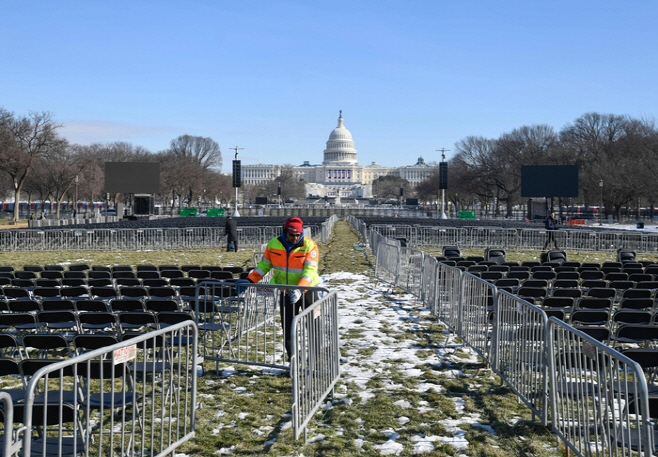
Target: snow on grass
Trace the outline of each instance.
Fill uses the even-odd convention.
[[[405,294],[393,295],[385,293],[391,288],[386,284],[376,284],[371,277],[342,272],[323,276],[326,286],[337,292],[339,299],[339,327],[341,334],[341,382],[355,386],[357,391],[351,393],[364,405],[376,396],[376,389],[369,387],[369,382],[376,378],[383,379],[380,388],[391,393],[404,392],[409,380],[414,380],[416,392],[444,392],[444,387],[421,377],[429,369],[444,378],[463,377],[463,372],[450,369],[457,350],[460,363],[478,362],[478,357],[474,352],[454,341],[452,336],[446,335],[447,341],[445,346],[428,351],[426,345],[419,344],[419,340],[413,338],[414,333],[432,324],[432,316],[413,296]],[[451,397],[454,402],[456,418],[440,421],[450,436],[429,436],[415,435],[403,445],[399,439],[404,428],[413,422],[407,414],[394,418],[400,428],[389,428],[379,432],[382,437],[381,441],[375,442],[372,434],[358,438],[354,443],[358,449],[368,442],[383,455],[398,455],[406,449],[416,454],[433,452],[436,442],[446,443],[458,451],[467,448],[466,432],[459,425],[476,423],[480,416],[464,413],[464,400]],[[431,413],[435,410],[427,401],[421,401],[415,407],[409,400],[398,400],[391,403],[402,411],[415,409],[419,415]],[[479,424],[481,428],[493,433],[491,426]],[[361,427],[368,428],[368,424],[361,423]]]

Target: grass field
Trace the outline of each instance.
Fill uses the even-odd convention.
[[[323,286],[338,292],[342,363],[340,380],[334,396],[317,414],[309,429],[309,442],[293,441],[290,423],[291,382],[286,373],[255,367],[220,364],[220,372],[216,375],[214,363],[208,363],[198,385],[197,437],[178,450],[179,455],[210,456],[216,455],[331,456],[429,455],[434,456],[527,456],[550,457],[566,455],[546,429],[532,422],[530,412],[470,350],[433,320],[430,314],[411,296],[377,281],[373,276],[373,257],[360,247],[356,233],[344,221],[336,225],[328,244],[320,245],[321,257],[320,271],[325,281]],[[27,264],[64,264],[129,265],[150,264],[253,265],[254,251],[227,253],[220,248],[194,251],[0,253],[0,263],[21,267]],[[569,260],[600,262],[614,259],[614,253],[569,253]],[[507,252],[508,260],[536,260],[540,252]],[[463,255],[483,255],[478,251],[465,251]]]

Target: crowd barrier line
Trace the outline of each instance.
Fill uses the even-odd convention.
[[[419,274],[427,284],[434,282],[435,290],[430,292],[426,286],[421,294],[405,288],[406,284],[392,271],[388,271],[393,250],[376,250],[376,278],[417,296],[430,311],[477,353],[530,409],[534,417],[545,425],[577,456],[655,456],[654,431],[649,404],[646,378],[640,365],[617,351],[554,317],[549,318],[542,309],[469,273],[441,263],[437,259],[423,261]],[[367,235],[377,238],[381,236],[370,231]],[[387,242],[378,239],[379,247]],[[564,348],[571,351],[565,355]]]
[[[266,367],[290,372],[292,380],[291,405],[294,438],[298,439],[303,434],[306,441],[306,428],[314,413],[322,405],[325,398],[332,393],[334,386],[339,379],[338,304],[336,293],[321,287],[304,287],[268,284],[269,276],[265,276],[264,282],[253,284],[237,284],[233,282],[205,281],[197,285],[194,307],[196,321],[200,334],[200,351],[205,360],[215,361],[217,371],[221,362]],[[305,293],[304,298],[312,294],[318,298],[292,319],[291,332],[291,355],[288,361],[281,321],[286,320],[287,307],[280,306],[284,295],[293,290],[299,290]]]
[[[161,456],[172,454],[180,445],[194,438],[197,383],[197,329],[194,321],[188,320],[168,327],[135,335],[131,338],[110,346],[97,349],[60,361],[45,361],[28,382],[24,404],[13,405],[24,412],[14,419],[14,424],[25,424],[18,429],[14,450],[20,449],[21,455],[38,455],[47,451],[47,455],[144,455]],[[42,430],[41,435],[34,437],[33,430]],[[64,428],[69,421],[72,425]]]

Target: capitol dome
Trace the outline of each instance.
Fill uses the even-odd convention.
[[[357,152],[354,147],[354,143],[350,131],[344,127],[343,122],[342,111],[339,111],[338,126],[332,131],[326,144],[326,148],[324,151],[324,156],[323,165],[357,165]]]

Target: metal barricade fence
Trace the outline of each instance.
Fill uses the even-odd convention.
[[[439,263],[436,258],[429,255],[424,255],[423,263],[421,271],[421,294],[420,298],[426,307],[431,311],[433,315],[437,315],[435,311],[438,301],[438,289],[437,285],[438,281]]]
[[[654,428],[651,420],[658,412],[650,410],[646,379],[641,367],[628,357],[554,317],[549,320],[541,309],[505,291],[498,291],[494,286],[471,274],[439,262],[436,271],[426,260],[423,264],[423,282],[435,281],[436,294],[425,288],[423,296],[427,307],[486,361],[490,363],[505,382],[544,424],[550,423],[553,430],[566,445],[579,456],[654,456]]]
[[[568,245],[564,247],[572,250],[583,251],[594,251],[598,250],[598,235],[595,231],[577,230],[564,230],[568,235]]]
[[[520,232],[519,239],[520,244],[519,245],[519,249],[526,249],[537,250],[542,248],[546,240],[546,235],[545,230],[535,229],[525,229]]]
[[[650,233],[646,235],[646,248],[645,252],[649,253],[654,254],[658,253],[658,234],[654,234]]]
[[[497,290],[494,317],[495,340],[492,365],[497,373],[541,421],[542,425],[548,425],[548,409],[549,405],[548,390],[549,379],[546,342],[546,334],[548,326],[548,319],[545,313],[538,307],[506,291]]]
[[[424,262],[424,253],[418,250],[409,248],[401,247],[399,251],[400,259],[398,286],[419,299],[422,295],[422,270]]]
[[[307,426],[315,413],[323,404],[326,397],[331,394],[340,376],[340,357],[337,294],[333,292],[324,296],[295,317],[292,323],[292,334],[291,371],[293,396],[292,411],[293,434],[297,440],[303,432],[305,441],[307,437]]]
[[[2,442],[2,456],[10,456],[16,454],[20,443],[13,440],[14,436],[11,432],[15,428],[13,427],[14,421],[13,404],[12,399],[10,394],[0,390],[0,401],[2,405],[2,409],[0,411],[0,415],[4,426],[4,430]]]
[[[620,234],[616,232],[605,232],[601,231],[603,232],[598,232],[598,236],[599,240],[597,250],[604,251],[610,251],[614,252],[620,247],[620,243],[619,238]]]
[[[10,231],[6,230],[0,230],[0,250],[5,251],[11,251],[15,250],[14,240],[14,236]]]
[[[22,447],[20,455],[84,455],[88,456],[129,455],[167,455],[195,436],[196,383],[197,369],[197,330],[193,321],[187,320],[165,328],[139,334],[128,340],[82,354],[66,360],[25,359],[21,364],[30,364],[36,371],[27,384],[25,402],[14,406],[14,424],[22,423],[23,427],[17,429]]]
[[[205,281],[196,286],[196,295],[191,306],[195,311],[195,317],[199,330],[200,349],[206,360],[218,362],[240,363],[284,369],[288,368],[282,322],[286,317],[282,312],[281,301],[286,290],[300,289],[296,286],[288,286],[263,283],[253,284],[237,284],[233,282]],[[327,288],[307,287],[303,291],[317,293],[328,293]],[[266,276],[262,281],[268,281],[270,276]]]
[[[547,333],[548,341],[552,426],[555,432],[577,456],[652,456],[654,451],[654,429],[650,419],[650,413],[646,380],[639,365],[624,355],[584,333],[551,316]]]
[[[443,322],[453,331],[458,332],[461,318],[460,312],[460,308],[462,289],[462,271],[455,267],[449,266],[439,262],[436,280],[437,294],[437,302],[433,313],[437,319]]]
[[[368,228],[366,224],[362,221],[351,215],[346,215],[346,219],[350,224],[354,228],[359,232],[362,238],[363,243],[367,245],[371,243],[368,236]]]
[[[382,242],[378,242],[377,245],[375,269],[375,277],[397,287],[400,274],[400,249],[399,245]]]
[[[640,252],[647,252],[647,237],[644,233],[626,232],[619,232],[619,248],[628,249],[634,250]]]
[[[433,226],[421,226],[416,229],[417,233],[417,238],[414,245],[417,246],[430,246],[463,245],[465,240],[467,239],[467,230],[464,228]]]
[[[465,227],[468,232],[468,247],[473,248],[504,247],[505,247],[506,237],[506,231],[501,227]]]
[[[417,237],[415,235],[415,228],[411,226],[407,225],[381,224],[372,224],[370,227],[371,231],[376,231],[382,235],[386,238],[393,239],[398,239],[403,238],[407,240],[410,244],[414,244]]]
[[[494,306],[497,294],[495,285],[464,271],[462,278],[460,305],[458,335],[477,353],[488,362],[492,361],[493,322]]]

